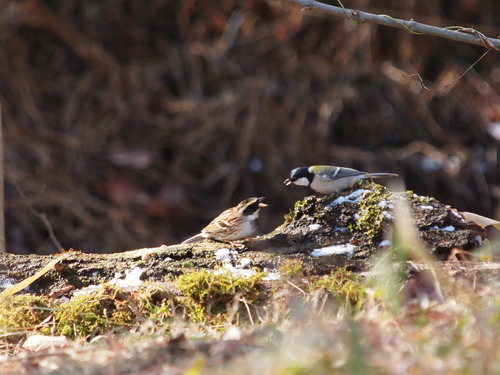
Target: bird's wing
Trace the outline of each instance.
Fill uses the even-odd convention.
[[[349,177],[353,177],[363,175],[367,172],[363,172],[349,168],[337,167],[333,170],[324,168],[325,169],[319,168],[315,171],[316,175],[326,179],[333,180]]]
[[[209,223],[206,227],[202,229],[201,233],[212,234],[216,233],[223,234],[233,231],[234,225],[234,221],[231,219],[234,219],[234,210],[231,208],[226,210]]]

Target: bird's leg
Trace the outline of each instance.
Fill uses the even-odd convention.
[[[229,241],[228,243],[235,248],[239,250],[242,250],[246,248],[246,245],[243,243],[239,242]]]

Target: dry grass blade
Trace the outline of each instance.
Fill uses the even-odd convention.
[[[64,253],[51,261],[39,271],[32,276],[27,278],[16,284],[4,290],[0,294],[0,302],[1,302],[8,297],[11,296],[25,288],[54,268],[56,264],[63,260],[67,258],[71,253],[67,252],[69,253]]]
[[[449,281],[447,277],[437,272],[433,265],[436,261],[426,248],[426,245],[419,235],[413,223],[414,221],[412,217],[410,208],[407,200],[401,199],[394,203],[394,212],[395,216],[394,225],[394,234],[397,241],[395,245],[398,251],[402,252],[403,256],[408,260],[416,261],[425,263],[429,268],[430,273],[433,279],[433,283],[441,299],[443,299],[443,295],[442,288],[449,285]],[[396,187],[396,190],[403,191],[403,186]]]

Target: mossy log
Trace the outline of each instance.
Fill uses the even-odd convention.
[[[236,245],[211,241],[150,248],[110,254],[97,254],[72,252],[53,269],[34,282],[28,289],[33,293],[47,293],[70,286],[77,289],[89,285],[107,281],[122,275],[136,266],[142,270],[141,280],[162,280],[169,275],[178,275],[194,269],[214,269],[229,264],[237,269],[250,268],[276,270],[291,259],[299,261],[305,274],[325,274],[340,266],[353,270],[367,270],[373,257],[381,251],[388,251],[391,247],[390,236],[394,202],[405,198],[412,212],[414,225],[429,251],[439,259],[444,259],[457,249],[470,251],[480,246],[485,238],[486,233],[483,227],[466,219],[462,214],[432,198],[418,196],[412,193],[394,193],[377,184],[369,183],[362,188],[355,188],[337,195],[320,198],[311,196],[299,201],[286,217],[285,222],[271,233],[242,242],[241,248]],[[3,286],[16,283],[32,275],[57,256],[0,254],[0,276]]]

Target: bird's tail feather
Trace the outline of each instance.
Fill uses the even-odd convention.
[[[205,237],[200,233],[196,235],[187,239],[182,242],[183,244],[188,243],[192,243],[199,242],[205,239]]]
[[[366,176],[366,177],[371,178],[388,177],[397,177],[398,175],[399,174],[391,173],[380,172],[378,173],[368,173]]]

